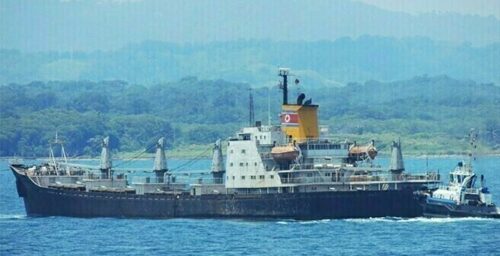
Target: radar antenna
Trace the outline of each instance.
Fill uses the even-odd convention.
[[[279,83],[280,89],[284,90],[283,91],[283,105],[288,105],[288,78],[289,76],[293,76],[296,77],[296,75],[292,74],[290,74],[290,69],[288,68],[279,68],[279,77],[280,75],[283,79],[283,81]],[[294,81],[295,85],[299,86],[300,81],[297,77]],[[298,94],[300,93],[300,89],[298,89]]]

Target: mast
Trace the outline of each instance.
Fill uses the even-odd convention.
[[[58,169],[57,164],[54,153],[52,145],[54,143],[50,143],[49,150],[49,157],[56,171],[56,175],[58,175]]]
[[[109,147],[109,135],[102,140],[102,147],[100,163],[101,177],[101,179],[106,179],[110,178],[112,174],[111,171],[112,166],[111,157],[111,153]]]
[[[165,146],[165,141],[164,137],[162,137],[157,141],[156,146],[156,150],[154,162],[154,171],[159,184],[164,182],[164,176],[167,171],[168,171],[166,158],[165,153],[164,144]]]
[[[469,153],[468,166],[467,170],[471,172],[472,172],[472,161],[475,160],[475,150],[477,149],[477,145],[476,143],[478,134],[475,132],[475,129],[471,129],[469,133],[469,139],[470,149]]]
[[[254,104],[253,99],[252,88],[249,88],[249,126],[254,126],[255,124]]]
[[[55,141],[54,139],[54,144],[59,144],[60,146],[61,152],[61,156],[65,163],[67,163],[67,157],[64,146],[64,142],[58,138],[58,134],[56,131]]]
[[[58,161],[55,156],[54,149],[53,145],[59,145],[60,147],[61,152],[60,153],[60,158],[62,158],[63,162],[66,163],[67,163],[67,157],[64,146],[64,142],[58,137],[58,132],[56,132],[54,140],[50,142],[49,151],[49,156],[52,163],[56,171],[56,175],[59,175],[59,170]]]
[[[271,106],[270,99],[270,87],[268,87],[268,97],[267,102],[268,100],[267,105],[268,109],[267,110],[268,126],[271,126],[271,108],[270,104]]]
[[[279,71],[279,77],[280,75],[283,79],[282,85],[281,89],[283,90],[283,105],[287,105],[288,103],[288,81],[289,69],[287,68],[280,68]]]

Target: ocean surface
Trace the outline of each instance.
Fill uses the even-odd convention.
[[[14,178],[8,169],[8,162],[0,159],[0,255],[200,255],[500,255],[500,220],[476,218],[417,218],[411,219],[389,218],[301,221],[282,219],[277,220],[209,219],[171,219],[161,220],[100,218],[86,219],[59,217],[32,218],[26,217],[22,200],[17,195]],[[487,184],[493,194],[493,200],[500,204],[500,157],[479,157],[474,163],[477,173],[485,175]],[[405,163],[407,171],[414,172],[425,171],[426,169],[439,170],[441,174],[447,174],[461,158],[455,157],[444,158],[406,158]],[[181,166],[197,169],[209,168],[209,161],[205,160],[191,164],[186,160],[169,160],[169,168]],[[152,160],[134,162],[133,167],[152,167]],[[381,165],[387,164],[387,159],[378,160]],[[448,175],[442,175],[446,183]],[[123,168],[130,163],[122,163]]]

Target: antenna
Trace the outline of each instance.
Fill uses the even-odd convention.
[[[475,160],[475,151],[477,147],[477,143],[476,145],[478,135],[477,134],[474,128],[472,128],[469,133],[470,152],[469,153],[469,168],[473,167],[472,166],[472,161]]]
[[[255,122],[254,105],[253,99],[252,88],[249,88],[249,126],[253,126]]]
[[[429,160],[428,162],[429,159],[427,153],[426,156],[426,171],[427,173],[429,169],[428,166]]]
[[[271,126],[271,113],[270,98],[270,91],[271,89],[272,88],[268,87],[268,103],[267,101],[268,108],[267,113],[268,111],[267,115],[268,113],[268,126]]]

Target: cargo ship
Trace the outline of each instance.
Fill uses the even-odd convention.
[[[51,161],[38,165],[11,164],[10,168],[15,176],[18,195],[23,199],[27,216],[110,217],[127,218],[253,218],[316,219],[385,217],[413,217],[422,216],[423,210],[413,192],[435,187],[440,183],[438,174],[431,172],[412,174],[405,172],[400,142],[393,142],[390,165],[384,168],[373,163],[378,151],[373,142],[362,145],[347,141],[337,141],[320,136],[317,113],[319,106],[313,104],[311,99],[305,100],[305,94],[300,94],[295,103],[288,103],[288,89],[289,69],[281,68],[279,73],[283,99],[279,125],[265,125],[257,121],[239,131],[223,142],[219,140],[214,144],[211,169],[204,175],[188,172],[182,173],[168,169],[164,146],[165,141],[162,137],[157,141],[154,164],[150,176],[140,175],[114,168],[108,138],[103,139],[100,166],[92,168],[73,164],[64,157],[58,161],[52,154]],[[222,151],[223,146],[227,147],[224,158]]]

